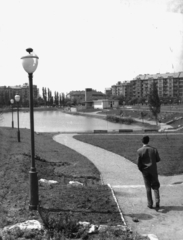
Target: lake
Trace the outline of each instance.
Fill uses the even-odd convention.
[[[96,130],[104,130],[113,131],[121,129],[129,129],[138,130],[142,129],[142,126],[136,124],[126,125],[127,124],[112,123],[105,120],[91,117],[74,115],[64,113],[61,111],[34,111],[34,130],[37,132],[86,132]],[[29,112],[19,112],[19,118],[20,128],[30,128],[30,117]],[[8,113],[3,113],[0,117],[0,126],[11,127],[12,121],[12,113],[10,112]],[[14,127],[17,128],[17,112],[14,112],[13,116],[14,120]]]

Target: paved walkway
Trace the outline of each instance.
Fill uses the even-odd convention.
[[[73,149],[86,157],[91,161],[92,161],[102,174],[102,177],[105,184],[110,184],[114,190],[116,196],[125,218],[127,225],[131,226],[133,230],[137,230],[140,234],[147,234],[152,233],[157,235],[160,240],[183,240],[183,200],[182,201],[182,207],[177,200],[183,199],[183,192],[182,189],[183,175],[171,177],[160,177],[161,189],[161,196],[164,200],[162,204],[166,206],[161,210],[157,212],[146,207],[146,199],[145,190],[141,173],[138,171],[137,166],[125,158],[113,153],[97,147],[78,141],[73,138],[73,134],[61,134],[54,136],[54,140]],[[137,218],[140,222],[134,222],[133,218]],[[169,200],[167,205],[165,200]],[[177,216],[174,214],[177,213]]]

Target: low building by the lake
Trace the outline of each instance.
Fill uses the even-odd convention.
[[[78,104],[82,104],[86,102],[92,102],[94,100],[103,99],[105,96],[105,94],[99,91],[94,90],[91,88],[86,88],[85,90],[81,91],[72,91],[68,93],[66,97],[72,101],[74,103]]]
[[[119,107],[119,100],[113,100],[105,99],[101,99],[99,100],[94,100],[93,103],[93,108],[96,109],[102,109],[115,108]]]

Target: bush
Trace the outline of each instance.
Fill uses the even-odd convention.
[[[47,236],[56,239],[66,239],[63,237],[72,238],[80,237],[85,233],[85,229],[76,221],[72,215],[72,213],[64,214],[66,215],[62,216],[58,213],[55,214],[41,208],[39,208],[39,213],[45,227],[47,231]]]

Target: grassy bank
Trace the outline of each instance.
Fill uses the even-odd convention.
[[[74,151],[52,140],[53,134],[35,134],[35,153],[36,167],[38,174],[38,179],[54,180],[59,183],[52,185],[39,182],[39,198],[40,202],[39,211],[29,211],[29,172],[31,164],[30,149],[30,131],[25,129],[21,129],[21,143],[17,142],[17,130],[9,128],[0,128],[0,174],[1,178],[0,185],[0,240],[2,227],[29,220],[35,219],[43,223],[47,231],[38,232],[22,231],[18,229],[8,232],[4,236],[3,240],[18,239],[24,240],[29,239],[46,240],[73,239],[126,239],[133,240],[133,234],[128,231],[115,230],[107,231],[93,235],[89,235],[84,228],[78,225],[78,221],[86,221],[92,224],[114,226],[123,224],[118,210],[108,186],[100,185],[100,173],[92,163],[86,158]],[[84,185],[74,186],[68,183],[71,181],[78,181]]]
[[[143,108],[136,109],[134,108],[130,109],[124,108],[120,108],[122,109],[111,110],[107,110],[109,111],[104,110],[97,113],[109,116],[120,116],[124,118],[135,118],[140,119],[143,123],[143,120],[147,120],[154,121],[154,124],[156,124],[154,117],[150,111],[146,107],[145,109]],[[178,127],[179,125],[183,125],[183,119],[177,120],[178,119],[182,117],[183,117],[183,111],[179,109],[175,109],[171,111],[168,111],[168,109],[162,109],[161,113],[158,116],[159,121],[163,123],[167,123],[170,121],[172,122],[169,124],[173,126],[171,127]],[[143,119],[142,117],[143,115]]]
[[[171,176],[177,174],[183,174],[183,147],[182,149],[183,143],[183,139],[182,135],[165,134],[163,135],[156,135],[152,134],[154,135],[150,135],[150,144],[158,149],[162,161],[158,165],[158,170],[160,175]],[[137,149],[142,146],[141,140],[143,135],[127,134],[129,135],[78,135],[74,137],[78,140],[103,148],[109,151],[113,152],[126,158],[136,164],[137,153]]]

